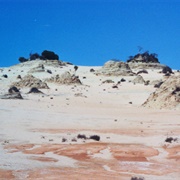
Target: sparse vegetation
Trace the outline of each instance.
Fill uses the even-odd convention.
[[[86,135],[80,134],[78,134],[77,138],[80,139],[87,139]]]
[[[40,56],[38,53],[31,53],[29,54],[29,58],[19,57],[19,62],[21,63],[29,61],[38,60],[36,59],[41,60],[59,60],[59,56],[52,51],[44,50],[41,54]]]
[[[132,177],[131,180],[146,180],[142,177]]]
[[[8,75],[4,74],[2,75],[4,78],[8,78]]]
[[[59,56],[52,51],[44,50],[41,55],[42,55],[44,61],[45,60],[59,60]]]
[[[174,91],[172,93],[173,95],[179,92],[180,92],[180,86],[178,87],[176,87]]]
[[[174,140],[174,142],[177,141],[177,138],[169,137],[167,137],[165,141],[165,142],[172,143]]]
[[[143,74],[141,73],[148,74],[148,71],[144,69],[139,71],[138,70],[137,74]]]
[[[169,73],[173,73],[171,68],[168,66],[166,66],[162,69],[162,73],[166,74]]]
[[[17,87],[13,86],[11,88],[10,87],[8,91],[10,94],[15,93],[19,93],[19,89]]]
[[[120,82],[124,82],[127,81],[123,78],[121,78]]]
[[[94,72],[96,71],[92,68],[91,67],[90,72]]]
[[[52,71],[48,69],[47,72],[47,73],[52,74]]]
[[[22,78],[20,74],[19,76],[18,74],[17,79],[21,79]]]
[[[74,67],[75,73],[78,69],[78,66],[75,65]]]
[[[40,59],[40,55],[37,53],[32,54],[30,53],[29,61],[30,59],[30,61],[38,59]]]
[[[66,138],[62,138],[62,142],[67,142],[67,139]]]
[[[29,60],[23,57],[19,57],[19,62],[22,63],[27,61]]]
[[[149,51],[147,51],[143,53],[139,53],[133,56],[129,56],[128,61],[127,59],[128,64],[130,62],[136,62],[151,63],[159,63],[159,61],[157,57],[159,56],[155,53],[151,53],[150,55]]]
[[[43,93],[39,90],[37,89],[39,88],[33,87],[32,87],[28,93]]]
[[[100,141],[100,136],[96,135],[92,135],[92,137],[91,135],[89,139],[94,139],[92,140]]]
[[[163,83],[163,81],[160,82],[154,85],[155,88],[160,88],[160,87]]]

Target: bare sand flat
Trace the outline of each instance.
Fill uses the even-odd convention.
[[[30,87],[26,87],[19,89],[24,99],[0,99],[0,165],[0,179],[69,179],[104,179],[130,180],[133,177],[141,178],[147,180],[175,180],[180,179],[180,110],[176,108],[172,109],[165,109],[149,108],[141,106],[155,89],[153,85],[133,84],[132,81],[135,77],[131,76],[113,76],[109,77],[95,74],[89,71],[92,68],[97,70],[101,67],[86,67],[80,66],[75,73],[72,65],[63,67],[59,68],[48,66],[46,68],[51,70],[52,74],[45,72],[36,72],[32,75],[43,80],[44,80],[56,74],[61,74],[68,70],[71,74],[76,73],[83,85],[70,84],[70,85],[47,82],[49,89],[40,89],[45,94],[28,94]],[[8,74],[8,78],[1,78],[0,83],[0,95],[5,94],[12,83],[16,81],[19,74],[23,77],[28,73],[29,69],[28,65],[4,68],[0,75],[4,74]],[[150,81],[162,79],[164,78],[163,74],[158,73],[158,70],[148,70],[149,74],[142,74],[143,78]],[[117,88],[111,88],[122,78],[127,80],[117,85]],[[90,138],[93,134],[101,138],[97,141]],[[104,83],[102,82],[110,78],[115,83]],[[171,143],[164,141],[169,137],[174,138]],[[33,63],[30,68],[34,68],[38,64]]]

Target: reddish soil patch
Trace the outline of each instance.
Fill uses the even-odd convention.
[[[41,157],[33,156],[31,157],[30,158],[30,159],[39,161],[44,162],[57,162],[59,161],[53,158],[47,157]]]
[[[4,170],[0,169],[0,178],[1,180],[14,179],[15,178],[13,174],[13,171],[9,170]]]
[[[127,144],[109,143],[93,142],[95,143],[75,144],[44,144],[37,147],[33,145],[20,145],[18,148],[18,145],[12,145],[7,149],[12,148],[21,151],[26,154],[32,154],[32,158],[31,156],[30,159],[43,162],[57,162],[58,160],[50,157],[46,157],[46,152],[51,152],[57,155],[64,156],[77,160],[75,167],[63,168],[56,168],[52,166],[52,163],[50,168],[45,167],[41,169],[32,170],[28,173],[30,178],[35,179],[39,178],[46,179],[67,179],[94,179],[111,179],[113,176],[116,180],[120,177],[125,178],[127,175],[130,178],[131,173],[154,175],[163,175],[174,172],[179,172],[179,167],[171,159],[167,159],[163,162],[160,162],[158,158],[159,152],[155,149],[144,145],[138,144]],[[169,158],[176,155],[179,151],[180,146],[170,148],[166,148],[170,155]],[[157,160],[149,161],[148,159],[152,157],[156,158],[157,155]],[[44,154],[44,157],[33,156],[34,154],[39,155]],[[109,158],[105,157],[110,154]],[[126,175],[123,175],[124,172]]]
[[[10,149],[12,153],[13,152],[17,152],[32,148],[34,147],[34,144],[10,144],[8,146],[7,144],[4,148],[6,149]]]
[[[83,179],[90,180],[100,179],[107,180],[111,179],[116,180],[120,180],[118,179],[125,180],[130,179],[130,175],[126,175],[119,172],[117,173],[108,172],[99,166],[94,166],[94,168],[90,167],[69,168],[57,168],[41,169],[34,171],[32,171],[30,172],[28,177],[31,179],[41,179],[45,180],[54,179],[59,179],[78,180],[85,180]]]
[[[131,144],[132,145],[126,144],[117,144],[115,145],[109,147],[111,147],[111,151],[112,151],[115,157],[119,157],[132,158],[141,159],[145,160],[147,158],[145,157],[150,157],[157,156],[159,154],[158,150],[156,150],[153,148],[145,146],[138,144],[133,144],[135,145]]]
[[[141,162],[145,162],[148,160],[144,157],[125,157],[119,156],[115,156],[116,159],[122,161],[133,161],[133,162],[137,161]]]
[[[179,162],[178,165],[179,163],[179,167],[180,165],[180,145],[178,145],[176,146],[170,147],[166,147],[165,150],[169,153],[168,156],[169,159],[174,159],[174,160]]]
[[[14,149],[17,148],[17,150],[21,151],[26,154],[44,154],[47,152],[53,152],[54,154],[66,156],[70,157],[77,160],[84,161],[91,158],[91,155],[98,153],[102,150],[109,148],[112,154],[112,156],[118,160],[122,160],[137,161],[146,161],[147,156],[148,157],[156,156],[158,155],[158,151],[150,147],[145,146],[141,145],[118,144],[114,143],[88,143],[84,144],[64,145],[63,144],[41,145],[40,147],[29,149],[29,146],[23,146],[21,145],[18,149],[18,145],[12,146],[10,147]],[[88,152],[91,152],[89,156]]]

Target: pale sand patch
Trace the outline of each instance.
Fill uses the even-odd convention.
[[[96,70],[101,67],[86,67],[78,66],[77,74],[84,85],[78,86],[73,85],[69,86],[49,83],[50,90],[42,90],[44,95],[25,94],[30,90],[27,88],[20,89],[24,100],[0,100],[0,153],[1,157],[0,168],[0,178],[33,179],[104,179],[116,179],[129,180],[132,176],[143,177],[147,180],[171,180],[180,178],[179,141],[174,143],[170,146],[165,141],[166,138],[171,136],[180,139],[180,125],[179,123],[180,111],[176,110],[165,110],[142,108],[141,105],[155,89],[153,86],[146,86],[139,84],[133,85],[131,82],[135,77],[113,77],[97,76],[89,71],[92,68]],[[0,74],[8,74],[9,78],[0,80],[0,94],[6,93],[11,83],[17,81],[17,75],[25,76],[29,70],[30,66],[24,66],[20,68],[15,67],[6,68]],[[74,74],[74,66],[70,66],[59,68],[49,66],[45,68],[52,70],[53,74],[45,73],[35,73],[34,76],[43,80],[57,74],[61,74],[67,70]],[[163,75],[155,71],[148,70],[149,74],[142,74],[143,78],[150,81],[164,79]],[[77,138],[78,134],[84,134],[89,137],[91,135],[100,135],[100,141],[77,139],[76,143],[71,140]],[[109,79],[113,80],[115,85],[121,78],[125,78],[127,82],[122,82],[117,89],[113,89],[111,84],[102,84],[102,81]],[[79,98],[74,95],[78,93],[83,94]],[[67,141],[63,143],[61,139],[66,137]],[[36,67],[39,62],[30,67]]]

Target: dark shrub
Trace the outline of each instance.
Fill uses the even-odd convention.
[[[119,81],[123,82],[127,81],[123,78]]]
[[[74,64],[70,62],[66,62],[67,65],[72,65]]]
[[[22,79],[21,75],[19,75],[18,74],[17,79]]]
[[[171,68],[168,66],[166,66],[162,69],[162,73],[166,74],[169,73],[173,73]]]
[[[9,88],[8,92],[11,94],[15,93],[19,93],[19,89],[17,87],[13,86],[10,88]]]
[[[173,90],[172,94],[175,94],[180,91],[180,87],[176,87],[174,91]]]
[[[92,135],[92,137],[91,135],[89,139],[94,139],[92,140],[100,141],[100,136],[96,135]]]
[[[159,63],[159,61],[157,57],[158,55],[155,53],[149,54],[149,52],[147,51],[143,53],[139,53],[133,56],[129,56],[129,57],[127,61],[128,62],[139,62],[139,60],[137,60],[137,58],[142,57],[142,62],[149,63]]]
[[[178,139],[179,138],[167,137],[165,141],[165,142],[172,143],[172,141],[176,142]]]
[[[68,140],[66,138],[62,138],[62,142],[66,142]]]
[[[8,75],[4,74],[2,75],[4,78],[8,78]]]
[[[143,73],[148,74],[148,71],[146,70],[141,70],[136,73],[138,74],[142,74]]]
[[[37,89],[39,88],[33,87],[32,87],[28,93],[39,93],[44,94],[39,90]]]
[[[75,142],[77,142],[77,140],[78,139],[74,138],[70,141]]]
[[[86,135],[84,135],[78,134],[77,138],[80,139],[87,139]]]
[[[37,53],[33,53],[35,54],[30,54],[30,60],[33,60],[40,59],[40,55]]]
[[[90,69],[90,72],[95,72],[95,70],[94,69]]]
[[[29,60],[23,57],[19,57],[19,62],[22,63],[27,61]]]
[[[166,138],[165,142],[172,143],[173,140],[174,142],[174,138],[170,137]]]
[[[162,81],[154,85],[155,88],[159,88],[163,83]]]
[[[77,71],[78,70],[78,66],[74,66],[74,70]]]
[[[144,86],[145,84],[146,86],[149,85],[150,81],[148,80],[144,82]]]
[[[41,56],[39,56],[39,59],[42,60],[46,60],[45,57]]]
[[[118,88],[118,86],[117,85],[113,85],[112,88]]]
[[[170,73],[166,73],[164,76],[168,77],[172,75]]]
[[[41,55],[42,55],[42,57],[46,60],[59,60],[59,56],[53,52],[52,51],[44,50]]]
[[[52,71],[51,70],[47,70],[48,73],[51,74],[52,74]]]
[[[132,177],[131,180],[144,180],[144,178],[138,177]]]

